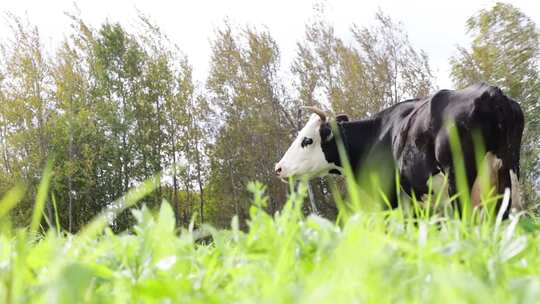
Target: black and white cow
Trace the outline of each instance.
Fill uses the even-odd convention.
[[[456,193],[456,174],[452,157],[447,122],[454,122],[459,136],[469,189],[473,189],[472,198],[473,205],[479,203],[479,184],[477,180],[477,163],[475,157],[475,132],[482,135],[491,182],[500,195],[508,187],[511,191],[511,200],[517,208],[519,203],[518,185],[520,144],[524,126],[524,117],[519,104],[503,94],[499,88],[481,83],[461,90],[442,90],[428,98],[404,101],[384,110],[369,118],[356,121],[349,121],[346,115],[337,115],[335,124],[329,122],[323,111],[307,106],[310,111],[314,112],[275,168],[276,175],[281,178],[301,176],[320,176],[325,174],[342,172],[342,161],[339,156],[336,138],[340,138],[343,143],[351,166],[357,173],[366,168],[374,169],[386,179],[392,181],[396,171],[399,172],[401,187],[407,194],[420,197],[428,192],[428,178],[442,172],[448,176],[448,191],[450,196]],[[395,188],[386,194],[392,206],[396,207],[398,194]]]

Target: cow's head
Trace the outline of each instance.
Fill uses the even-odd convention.
[[[314,113],[310,117],[307,123],[290,146],[280,161],[276,164],[275,169],[276,175],[280,178],[284,179],[289,177],[306,176],[311,177],[324,175],[330,172],[337,173],[339,168],[332,158],[337,157],[335,139],[330,125],[324,112],[319,109],[312,107],[303,107]],[[347,120],[346,115],[339,115],[336,120]],[[333,151],[332,156],[328,151]]]

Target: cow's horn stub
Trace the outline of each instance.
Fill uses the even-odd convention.
[[[326,115],[321,109],[311,106],[303,106],[302,108],[310,111],[318,115],[324,123],[326,120]]]
[[[344,122],[349,121],[349,118],[347,114],[341,113],[337,115],[336,116],[336,121],[339,122]]]

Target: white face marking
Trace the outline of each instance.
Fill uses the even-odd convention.
[[[336,166],[328,162],[325,157],[321,145],[321,139],[319,130],[322,122],[319,116],[312,114],[304,127],[299,133],[297,137],[293,142],[280,161],[276,165],[276,174],[281,178],[306,175],[310,176],[314,176],[326,173],[331,169],[337,168]]]

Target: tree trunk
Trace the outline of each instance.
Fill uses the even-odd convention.
[[[201,172],[202,168],[201,167],[200,152],[198,148],[198,145],[196,145],[196,156],[197,176],[197,180],[199,188],[200,211],[200,218],[201,224],[204,223],[204,199],[203,194],[204,196],[202,183]]]
[[[6,126],[7,122],[5,122],[2,126],[2,132],[0,135],[0,141],[2,145],[2,156],[4,160],[4,165],[5,171],[9,174],[11,174],[10,158],[9,153],[7,139],[8,134]]]
[[[73,215],[72,208],[73,201],[72,194],[72,174],[71,169],[68,172],[68,231],[72,234],[72,213]],[[72,126],[73,118],[73,103],[70,98],[70,113],[71,117],[69,119],[69,133],[68,156],[71,166],[73,159],[73,130]]]
[[[159,100],[157,97],[156,102],[157,124],[157,129],[158,133],[157,144],[157,150],[156,154],[157,162],[157,171],[161,174],[162,169],[161,162],[162,141],[161,132],[161,108]],[[157,192],[157,203],[159,204],[161,203],[162,195],[162,189],[161,182],[160,182],[157,189],[156,194]],[[157,172],[153,172],[154,175]]]
[[[175,213],[176,226],[180,226],[181,224],[180,213],[178,194],[178,188],[177,171],[176,150],[176,145],[175,134],[173,134],[172,138],[173,152],[172,150],[173,158],[173,202]]]
[[[232,171],[232,167],[229,161],[229,171],[231,187],[232,192],[233,196],[235,210],[235,214],[239,217],[240,216],[239,211],[239,206],[238,199],[236,196],[235,186],[234,175]]]

